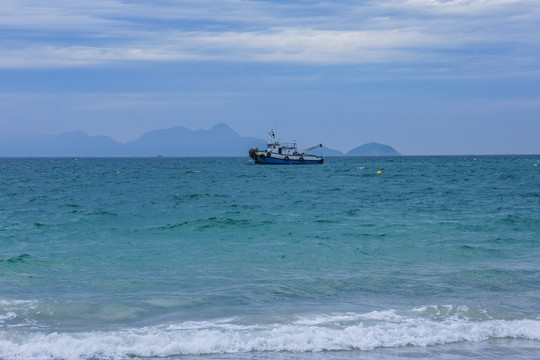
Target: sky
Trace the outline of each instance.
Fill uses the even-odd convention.
[[[540,1],[536,0],[295,0],[74,0],[1,0],[0,5],[0,138],[33,134],[56,134],[80,130],[90,135],[107,135],[120,142],[132,141],[151,130],[182,126],[193,130],[207,129],[223,121],[242,136],[265,138],[271,128],[284,140],[296,139],[300,148],[320,143],[344,152],[367,142],[387,143],[404,155],[487,154],[540,154]]]

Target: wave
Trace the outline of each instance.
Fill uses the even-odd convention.
[[[172,357],[185,355],[236,354],[259,352],[321,352],[325,351],[370,350],[378,348],[393,348],[407,346],[423,347],[461,342],[476,342],[496,338],[540,340],[540,319],[517,319],[509,320],[492,318],[488,311],[452,306],[431,306],[405,311],[390,310],[386,311],[376,311],[364,314],[354,313],[328,314],[297,317],[291,320],[264,322],[246,322],[246,319],[234,318],[209,321],[195,321],[140,328],[125,329],[114,331],[97,331],[70,333],[53,333],[7,330],[0,331],[0,359],[49,359],[54,358],[75,359],[89,359],[96,358],[119,359],[139,357]]]
[[[173,230],[179,228],[190,228],[197,231],[203,231],[209,229],[213,229],[238,228],[242,229],[252,227],[256,227],[265,224],[272,223],[272,221],[264,220],[266,221],[255,221],[247,219],[236,219],[228,217],[213,217],[200,218],[195,220],[163,225],[151,228],[153,230]]]
[[[29,254],[23,253],[23,254],[16,256],[14,256],[5,260],[0,259],[0,262],[4,262],[12,264],[16,263],[20,263],[25,262],[31,259],[31,257]]]

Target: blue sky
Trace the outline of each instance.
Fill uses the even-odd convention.
[[[206,129],[224,121],[242,136],[265,137],[271,127],[285,140],[296,139],[302,148],[318,143],[343,151],[371,141],[388,144],[407,155],[446,154],[540,153],[540,0],[422,0],[336,1],[166,0],[138,1],[90,0],[1,0],[0,13],[0,137],[30,134],[52,134],[80,130],[90,135],[108,135],[121,142],[133,140],[150,130],[181,125],[191,129]]]

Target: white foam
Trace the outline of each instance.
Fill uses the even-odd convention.
[[[35,300],[16,300],[0,299],[0,306],[1,308],[8,307],[19,306],[23,305],[28,306],[35,306],[38,302]]]
[[[512,338],[540,340],[540,319],[497,320],[475,321],[451,313],[445,318],[436,320],[424,315],[426,308],[415,309],[409,313],[422,312],[420,316],[408,315],[392,310],[362,314],[350,313],[306,316],[288,323],[244,324],[237,319],[224,319],[216,321],[189,322],[134,329],[104,332],[100,331],[81,333],[55,333],[8,331],[0,331],[0,359],[49,359],[53,358],[72,359],[105,358],[118,359],[132,356],[153,357],[187,355],[273,351],[306,352],[317,352],[331,350],[368,350],[381,347],[426,346],[467,341],[481,341],[493,338]]]
[[[0,314],[0,324],[2,324],[4,320],[11,319],[15,319],[17,316],[18,315],[14,312],[10,311],[4,314]]]
[[[28,320],[28,314],[35,311],[38,307],[38,302],[29,300],[14,300],[0,299],[0,327],[5,327],[22,326],[34,324],[32,320]],[[21,318],[21,322],[15,321]]]

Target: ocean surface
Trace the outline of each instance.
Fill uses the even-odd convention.
[[[205,359],[425,359],[539,359],[540,349],[540,156],[327,158],[324,165],[302,166],[255,165],[247,158],[0,158],[0,359]]]

